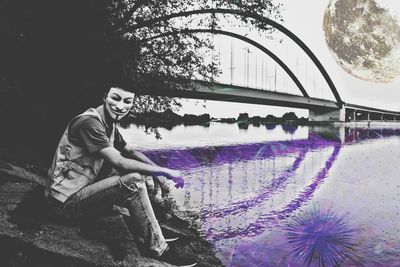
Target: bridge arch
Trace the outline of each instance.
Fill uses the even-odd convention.
[[[239,10],[229,9],[217,9],[194,10],[175,13],[161,17],[152,19],[135,24],[130,28],[133,30],[148,26],[161,21],[167,21],[173,18],[181,17],[185,17],[193,15],[204,14],[231,14],[241,16],[247,18],[251,18],[264,23],[273,27],[277,29],[283,33],[296,43],[308,56],[313,62],[321,73],[331,90],[334,96],[339,107],[341,107],[344,103],[341,99],[339,94],[332,80],[327,72],[321,63],[315,55],[307,45],[298,37],[292,32],[281,24],[271,19],[261,16],[261,15],[244,12]]]
[[[271,51],[259,43],[251,39],[241,35],[234,33],[226,31],[214,29],[187,29],[179,31],[170,32],[151,37],[142,41],[146,42],[158,38],[164,37],[170,35],[190,33],[204,33],[219,34],[229,36],[241,40],[254,46],[259,49],[273,59],[281,68],[285,70],[285,71],[297,86],[303,95],[305,97],[310,98],[304,87],[296,76],[284,62],[277,56]]]

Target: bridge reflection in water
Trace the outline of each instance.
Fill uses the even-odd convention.
[[[344,145],[349,145],[373,139],[400,135],[400,129],[370,128],[349,128],[333,127],[310,127],[308,139],[210,147],[203,147],[181,150],[149,151],[149,156],[157,162],[170,167],[183,170],[187,179],[185,191],[172,191],[177,199],[177,210],[186,211],[186,215],[195,220],[201,228],[202,233],[212,242],[219,244],[223,243],[227,246],[240,244],[241,240],[255,237],[278,226],[282,228],[310,203],[313,197],[329,177],[329,172]],[[345,255],[333,260],[333,265],[340,263]],[[348,255],[352,255],[352,260],[357,257],[346,250]],[[322,211],[312,214],[326,214]],[[332,215],[338,221],[343,222]]]

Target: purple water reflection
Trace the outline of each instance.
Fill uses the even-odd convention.
[[[218,165],[234,162],[238,160],[243,161],[249,161],[259,159],[282,157],[292,154],[299,153],[292,165],[288,167],[279,175],[272,180],[257,196],[231,203],[227,207],[214,210],[210,210],[210,206],[206,209],[202,208],[200,216],[203,223],[210,219],[221,218],[231,215],[236,215],[249,209],[266,202],[275,191],[285,188],[285,184],[288,180],[296,171],[299,167],[308,151],[330,147],[334,147],[333,153],[324,166],[313,179],[313,182],[305,188],[305,190],[292,200],[283,209],[260,215],[244,229],[225,229],[219,231],[213,228],[209,228],[205,233],[208,239],[214,241],[241,236],[253,236],[262,232],[272,222],[286,218],[310,199],[313,193],[326,176],[328,171],[340,150],[340,143],[324,139],[319,136],[314,134],[310,134],[308,139],[304,140],[300,140],[251,144],[232,146],[205,148],[199,148],[187,150],[158,151],[150,151],[148,154],[153,160],[168,167],[181,169],[196,168],[207,165]],[[202,189],[205,187],[202,181]]]
[[[254,222],[249,224],[245,229],[235,229],[233,230],[229,229],[222,232],[214,232],[213,228],[210,228],[206,233],[207,237],[214,242],[219,241],[225,239],[237,237],[249,237],[258,235],[263,232],[266,228],[271,227],[276,221],[280,221],[288,218],[291,214],[309,201],[316,190],[326,177],[328,172],[340,151],[340,145],[335,145],[334,150],[322,169],[318,173],[313,179],[312,183],[305,188],[298,196],[289,202],[283,209],[275,211],[262,215],[258,218]]]
[[[364,140],[375,139],[377,139],[385,137],[400,136],[400,129],[396,128],[397,129],[385,128],[350,128],[346,127],[345,130],[345,143],[348,144],[360,142]]]
[[[211,217],[216,218],[224,217],[231,214],[236,214],[242,211],[259,204],[267,200],[271,195],[273,193],[279,189],[283,189],[285,184],[290,176],[297,170],[301,163],[304,159],[306,152],[304,151],[298,156],[292,166],[284,170],[282,174],[272,180],[271,182],[257,197],[240,201],[233,203],[231,203],[229,207],[221,209],[211,211],[207,210],[202,210],[201,219],[205,220]]]
[[[220,247],[224,247],[224,242],[234,240],[240,244],[236,249],[234,257],[223,262],[231,266],[357,266],[365,264],[365,266],[397,266],[396,255],[383,254],[391,257],[389,262],[382,259],[368,259],[369,255],[375,255],[380,248],[373,247],[367,236],[362,239],[357,236],[353,226],[347,222],[347,218],[335,215],[333,210],[315,210],[302,213],[314,200],[317,194],[326,182],[330,183],[335,177],[329,176],[336,160],[346,146],[355,147],[361,142],[369,146],[371,140],[400,135],[400,129],[370,129],[354,128],[345,130],[345,137],[342,142],[327,140],[311,132],[308,139],[250,144],[171,150],[153,150],[146,153],[159,164],[182,170],[188,173],[189,183],[185,196],[185,206],[189,207],[191,212],[196,211],[202,232],[207,239]],[[245,244],[243,240],[255,240],[272,229],[282,232],[276,236],[270,235],[264,242]],[[258,168],[267,173],[275,172],[278,174],[257,178],[253,171]],[[355,250],[355,242],[364,242],[364,251],[361,256]],[[398,240],[394,239],[391,249],[382,245],[384,250],[398,251]],[[288,231],[298,235],[290,242],[286,235]],[[281,196],[284,196],[283,205],[272,203]],[[276,166],[269,164],[276,159],[285,159]],[[302,246],[301,243],[309,244],[318,239],[319,245]],[[280,228],[288,222],[292,223],[291,227]],[[312,153],[317,154],[311,160],[306,158]],[[303,170],[314,164],[315,170]],[[320,155],[321,162],[314,160]],[[383,244],[388,244],[388,241],[378,241]],[[304,175],[303,179],[298,178],[299,174]],[[256,189],[250,187],[255,184]],[[223,194],[222,199],[218,194]]]
[[[311,150],[320,149],[338,142],[334,141],[328,141],[315,134],[311,134],[308,139],[288,141],[276,141],[272,142],[225,146],[203,147],[199,147],[188,149],[166,150],[151,150],[145,152],[151,159],[162,166],[184,170],[208,165],[230,163],[240,160],[241,161],[279,157],[298,152],[303,152],[306,150]]]

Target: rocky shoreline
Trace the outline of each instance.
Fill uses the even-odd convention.
[[[95,218],[90,222],[76,223],[63,221],[51,215],[46,212],[46,203],[43,196],[43,186],[46,182],[42,175],[35,174],[25,168],[20,167],[0,161],[0,244],[4,250],[0,255],[0,262],[6,266],[172,266],[148,257],[142,253],[136,239],[124,222],[128,217],[116,209],[101,217]],[[194,228],[188,227],[188,223],[177,217],[173,220],[164,220],[161,216],[159,219],[161,227],[181,237],[174,246],[177,253],[197,258],[198,266],[222,266],[221,261],[216,257],[212,247]],[[160,212],[171,212],[170,205],[165,205]]]

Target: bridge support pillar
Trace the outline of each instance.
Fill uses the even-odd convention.
[[[325,139],[329,140],[338,141],[343,144],[345,141],[345,127],[336,126],[332,125],[326,125],[322,126],[311,126],[307,129],[309,129],[309,136],[313,135],[317,135],[322,137]]]
[[[342,109],[332,110],[309,110],[309,121],[318,122],[345,122],[345,108],[343,107]]]

